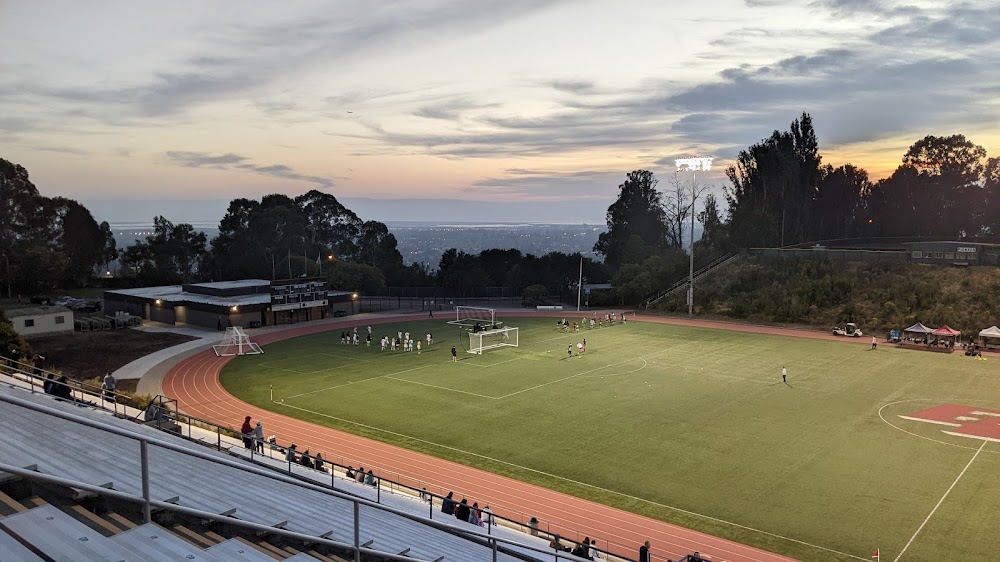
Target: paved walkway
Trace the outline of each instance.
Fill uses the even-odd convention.
[[[651,540],[655,560],[676,559],[693,551],[699,551],[717,562],[785,562],[792,559],[755,548],[621,510],[442,459],[324,427],[262,409],[236,399],[221,386],[218,374],[230,358],[219,358],[209,351],[192,355],[171,368],[163,382],[164,392],[177,400],[186,413],[229,426],[245,416],[266,420],[267,433],[276,435],[281,442],[293,441],[302,447],[317,451],[351,451],[351,455],[365,465],[399,473],[424,482],[429,490],[439,493],[455,490],[480,502],[489,503],[496,513],[518,520],[530,514],[550,523],[550,531],[573,537],[579,532],[612,544],[610,550],[634,559],[638,545],[645,540]],[[361,319],[354,317],[322,324],[314,323],[258,335],[254,340],[263,344],[323,331],[357,325]],[[364,322],[378,323],[398,320],[412,316],[367,317]],[[561,316],[565,313],[525,313],[520,316]],[[654,319],[660,322],[670,322],[674,319]]]

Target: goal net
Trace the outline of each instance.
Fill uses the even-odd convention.
[[[482,354],[483,351],[503,347],[519,347],[517,327],[506,327],[502,328],[469,333],[470,341],[468,352],[474,354]]]
[[[244,333],[241,327],[227,327],[225,335],[221,343],[212,346],[217,356],[231,356],[253,354],[262,354],[263,352],[259,345],[251,341],[249,336]]]
[[[499,327],[495,316],[496,310],[489,308],[462,306],[455,306],[456,318],[447,323],[461,326],[472,327],[478,323],[482,328],[489,329]]]

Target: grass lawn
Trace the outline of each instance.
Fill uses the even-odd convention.
[[[520,327],[520,347],[492,350],[478,357],[464,353],[459,329],[436,319],[374,326],[373,348],[340,345],[339,331],[291,339],[265,347],[266,355],[238,357],[223,369],[222,382],[235,396],[274,411],[454,460],[805,560],[866,560],[880,547],[883,559],[894,560],[959,475],[963,474],[907,550],[903,560],[987,560],[1000,550],[1000,511],[993,508],[1000,500],[1000,444],[944,434],[951,427],[899,418],[946,402],[1000,410],[1000,359],[977,361],[963,357],[864,345],[634,322],[568,334],[556,330],[554,320],[519,318],[507,322]],[[399,330],[434,334],[435,344],[421,353],[380,352],[376,339]],[[568,358],[566,348],[586,337],[587,354]],[[268,385],[273,385],[275,399],[311,413],[269,402]],[[452,364],[449,349],[457,345],[461,361]],[[781,366],[788,367],[788,384],[781,383]]]

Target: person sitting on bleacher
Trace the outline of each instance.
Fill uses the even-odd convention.
[[[456,508],[454,514],[456,519],[467,522],[469,518],[470,508],[467,502],[467,499],[463,498]]]
[[[43,390],[45,394],[52,394],[53,387],[55,386],[54,373],[49,373],[46,379],[43,384]]]
[[[349,479],[354,480],[355,478],[356,477],[352,466],[349,466],[346,472],[345,477],[345,478]]]
[[[554,549],[557,551],[565,552],[569,552],[571,549],[565,546],[561,543],[561,539],[559,535],[555,535],[550,543],[549,547]]]
[[[298,458],[295,451],[296,445],[291,443],[287,451],[286,457],[286,461],[291,462],[289,463],[294,463],[298,462]]]
[[[442,501],[441,512],[448,515],[454,515],[456,508],[456,503],[453,498],[453,492],[449,492],[446,497]]]
[[[375,478],[371,469],[369,469],[364,479],[364,484],[371,486],[376,486]]]
[[[314,469],[321,471],[325,471],[325,464],[323,459],[321,453],[317,453],[314,460]]]
[[[357,475],[356,479],[358,483],[364,483],[365,473],[363,466],[360,466]]]
[[[304,466],[310,468],[314,468],[314,465],[310,457],[309,451],[308,449],[303,452],[300,458],[300,463]]]
[[[69,385],[67,376],[63,375],[53,385],[51,392],[51,394],[59,398],[72,401],[73,400],[72,391]]]

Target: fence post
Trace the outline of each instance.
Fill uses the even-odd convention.
[[[355,558],[355,562],[361,562],[360,541],[359,508],[359,503],[355,501],[353,502],[354,520],[353,522],[354,526],[354,536]]]
[[[217,434],[217,450],[221,452],[221,427],[217,425],[216,424]]]
[[[149,472],[148,449],[148,443],[144,440],[140,440],[140,446],[141,468],[142,494],[144,500],[143,505],[143,523],[151,523],[150,493]]]
[[[492,562],[497,562],[498,556],[497,542],[495,538],[491,540],[492,552]]]
[[[381,479],[380,477],[376,479],[377,495],[377,502],[375,503],[381,503],[380,499],[381,491]]]

